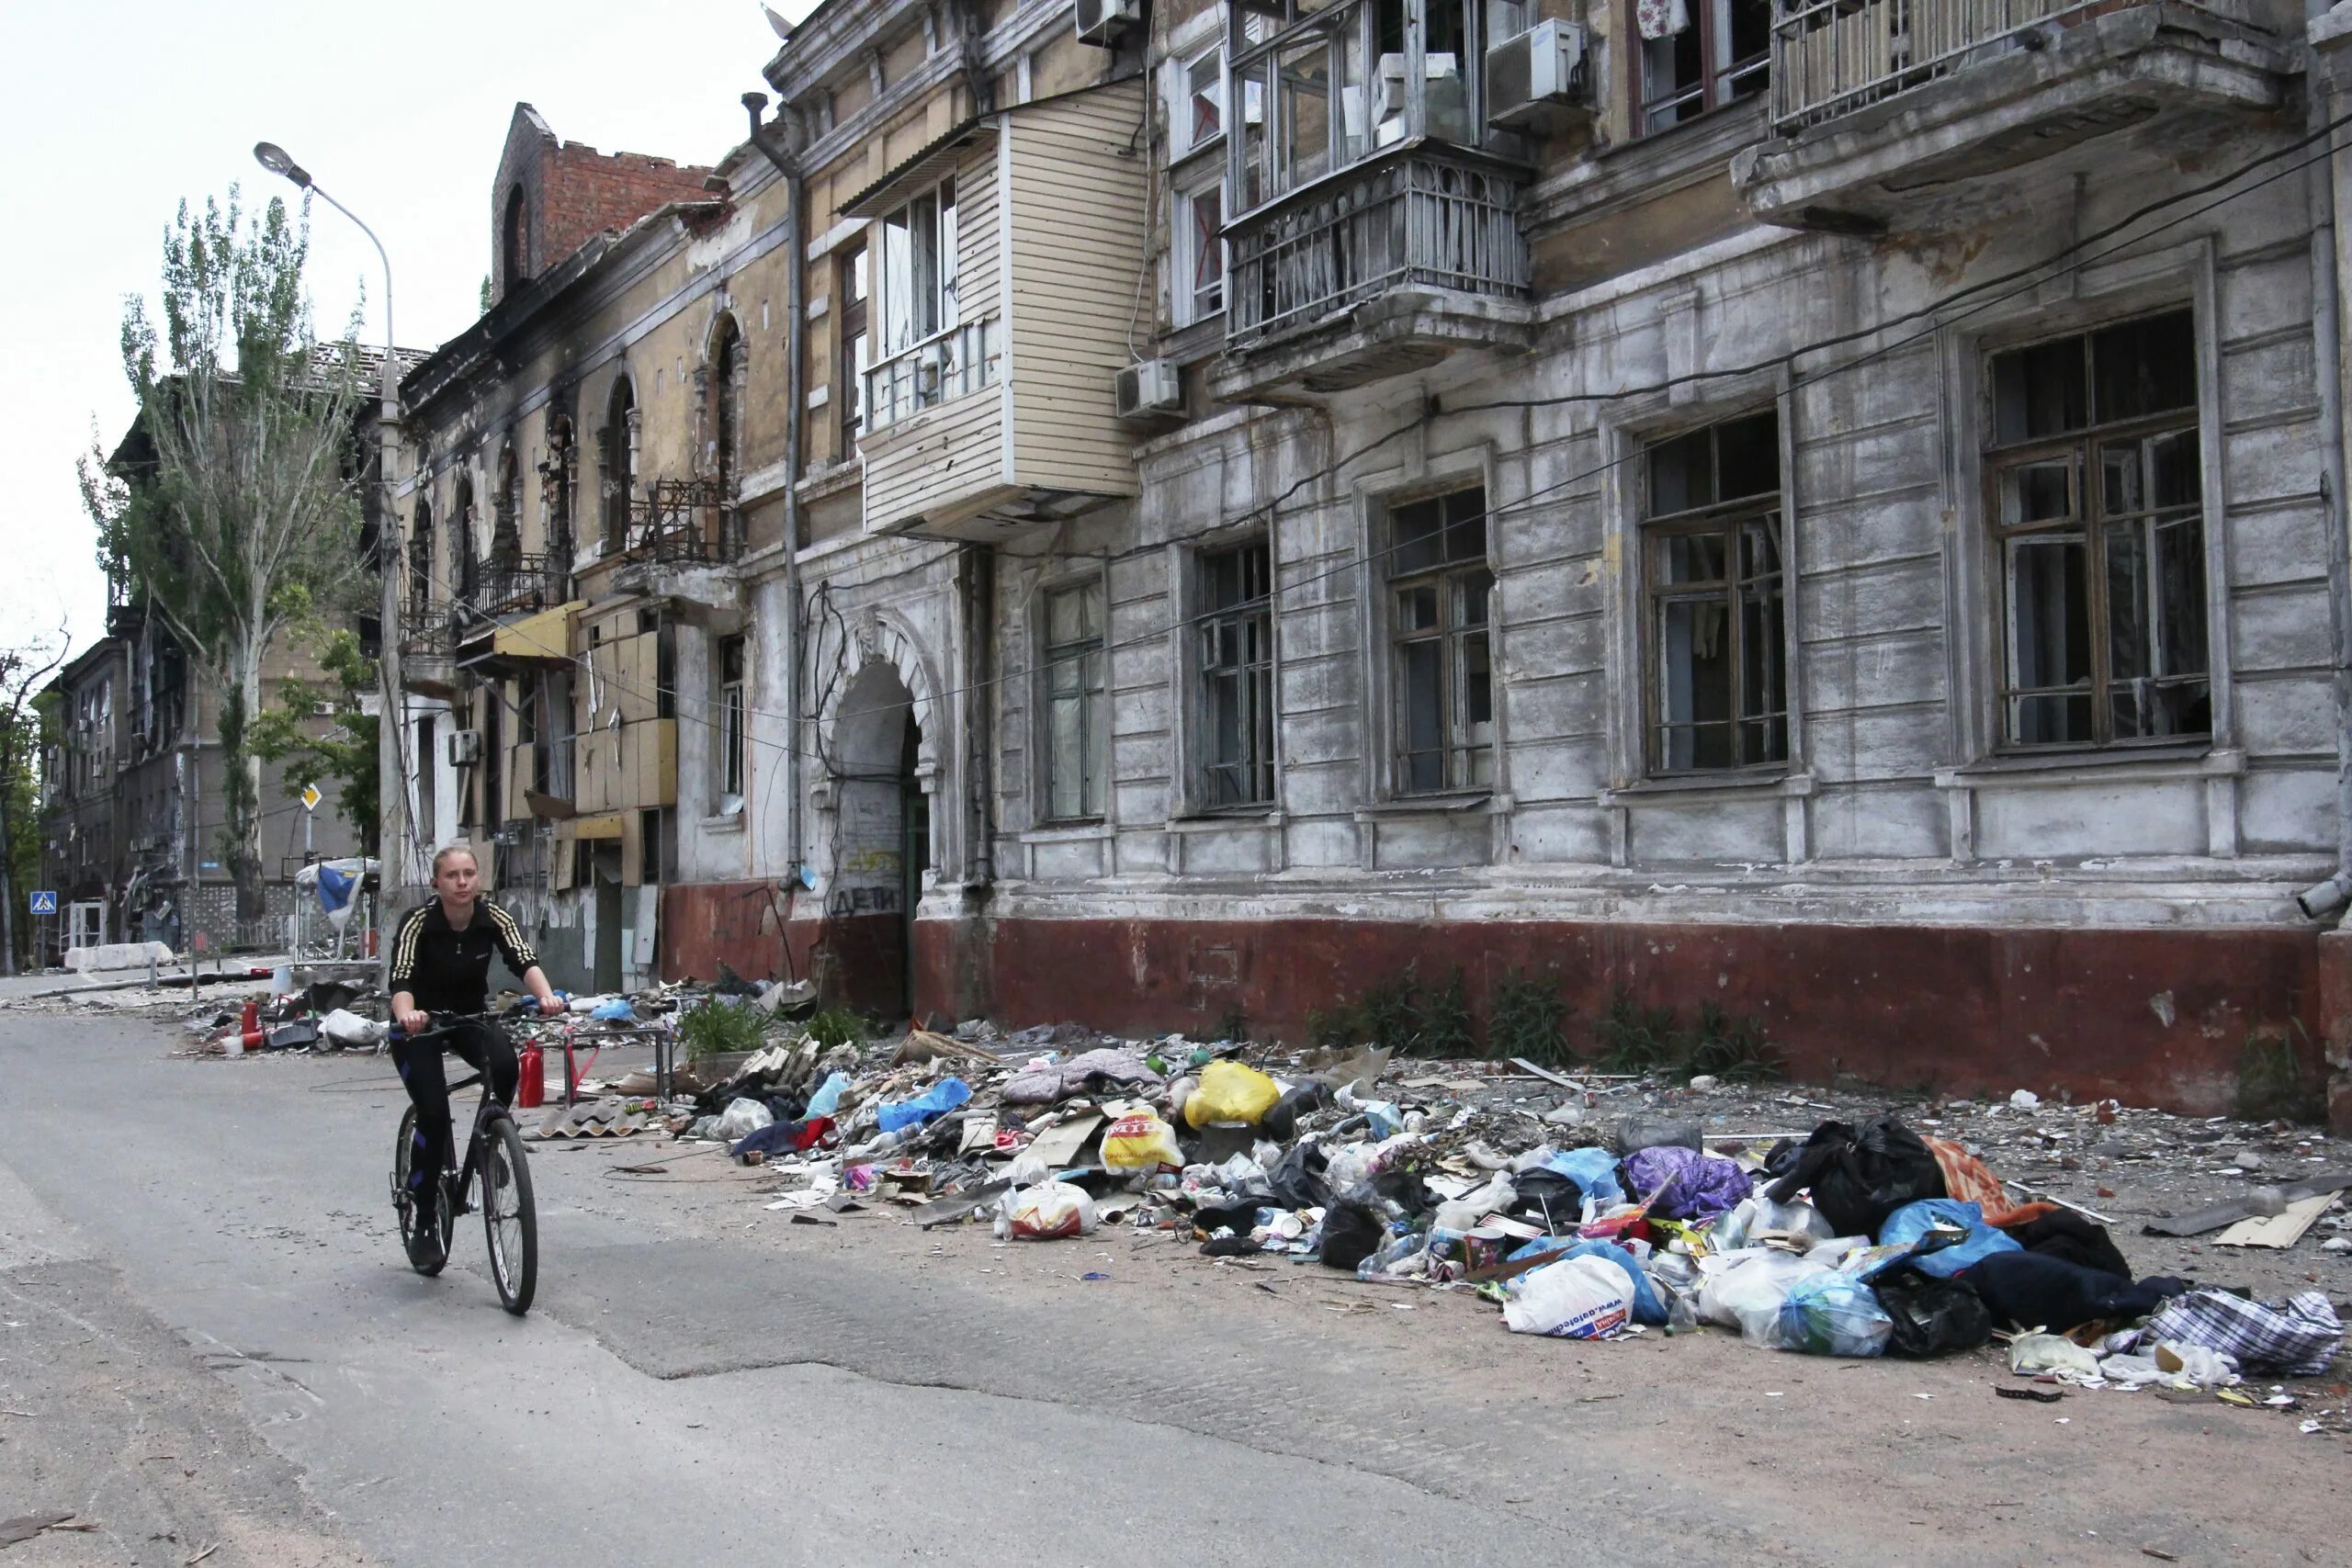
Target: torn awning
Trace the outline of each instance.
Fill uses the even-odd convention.
[[[855,194],[838,209],[842,217],[876,218],[922,187],[946,176],[975,153],[993,150],[998,131],[994,122],[975,118],[960,122],[885,174],[879,180]]]

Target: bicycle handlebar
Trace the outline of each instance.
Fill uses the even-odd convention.
[[[537,998],[526,996],[499,1011],[484,1011],[477,1013],[433,1012],[428,1015],[435,1021],[433,1027],[413,1035],[402,1031],[396,1020],[391,1022],[389,1038],[395,1041],[416,1041],[448,1032],[464,1021],[482,1021],[497,1023],[517,1019],[537,1012],[538,1006]],[[568,993],[559,990],[552,993],[559,999],[569,1000]]]

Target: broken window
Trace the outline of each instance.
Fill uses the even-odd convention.
[[[717,645],[718,711],[719,813],[730,815],[742,810],[747,772],[746,637],[741,635],[719,638]]]
[[[1269,545],[1261,540],[1199,558],[1201,613],[1197,622],[1201,705],[1201,804],[1212,808],[1268,804],[1273,800],[1272,611]]]
[[[1098,818],[1103,813],[1106,717],[1103,586],[1098,580],[1046,593],[1045,599],[1044,684],[1046,727],[1046,816],[1060,820]]]
[[[639,415],[631,382],[625,374],[616,379],[609,398],[606,422],[598,435],[604,506],[603,525],[604,554],[616,554],[627,547],[630,506],[637,477]]]
[[[1989,512],[2000,566],[2003,659],[2001,739],[2013,747],[2090,745],[2206,736],[2211,728],[2199,412],[2192,314],[2184,309],[1993,355]]]
[[[1487,559],[1487,506],[1483,486],[1391,507],[1387,567],[1393,660],[1395,786],[1401,795],[1488,787],[1493,776],[1493,694],[1488,626],[1493,575]]]
[[[868,250],[862,241],[850,248],[841,261],[837,288],[842,303],[840,321],[840,356],[835,381],[841,402],[841,458],[854,456],[862,422],[863,382],[872,359],[868,323],[870,285]]]
[[[1648,767],[1663,774],[1785,763],[1788,750],[1779,431],[1777,411],[1729,420],[1649,446],[1642,542],[1646,602]]]
[[[879,349],[868,382],[863,414],[869,429],[878,429],[968,389],[967,378],[977,371],[976,357],[961,352],[956,272],[958,250],[956,192],[951,179],[880,219],[873,279]]]
[[[1771,28],[1771,0],[1635,0],[1635,24],[1639,37],[1643,132],[1662,130],[1762,91],[1769,82]]]

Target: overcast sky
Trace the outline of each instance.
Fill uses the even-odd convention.
[[[76,649],[103,633],[104,594],[74,472],[96,426],[111,442],[132,413],[118,348],[123,296],[155,289],[163,236],[178,204],[242,185],[249,201],[295,191],[254,164],[253,142],[277,141],[379,235],[391,256],[397,330],[403,346],[432,348],[472,321],[490,260],[492,178],[514,103],[532,102],[560,139],[696,163],[713,163],[743,136],[741,99],[777,46],[756,0],[571,0],[555,6],[488,0],[360,5],[220,0],[6,7],[0,31],[0,206],[10,231],[0,249],[0,337],[12,361],[0,381],[0,468],[12,481],[0,505],[0,646],[69,626]],[[316,204],[309,282],[322,329],[338,330],[365,286],[368,341],[382,341],[382,285],[376,254],[340,214]],[[812,0],[775,0],[778,10],[797,17]]]

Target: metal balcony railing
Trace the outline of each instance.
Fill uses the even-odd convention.
[[[1955,72],[1977,56],[2040,24],[2122,8],[2131,0],[1776,0],[1770,78],[1775,128],[1791,134]]]
[[[960,395],[983,389],[996,382],[999,364],[998,318],[991,317],[949,328],[889,356],[864,372],[863,408],[866,429],[872,433]]]
[[[1402,287],[1425,287],[1507,299],[1524,298],[1529,287],[1527,251],[1518,220],[1518,181],[1510,173],[1436,144],[1423,143],[1384,153],[1303,188],[1227,226],[1232,271],[1227,342],[1241,348]]]
[[[739,558],[742,546],[740,520],[723,482],[715,479],[657,480],[644,495],[632,499],[623,554],[634,559],[677,564],[720,564]]]
[[[453,647],[453,623],[450,606],[445,603],[411,599],[403,606],[400,630],[401,653],[408,658],[447,656]]]
[[[477,616],[488,617],[533,613],[564,603],[568,583],[567,558],[549,553],[495,556],[479,568],[468,604]]]

